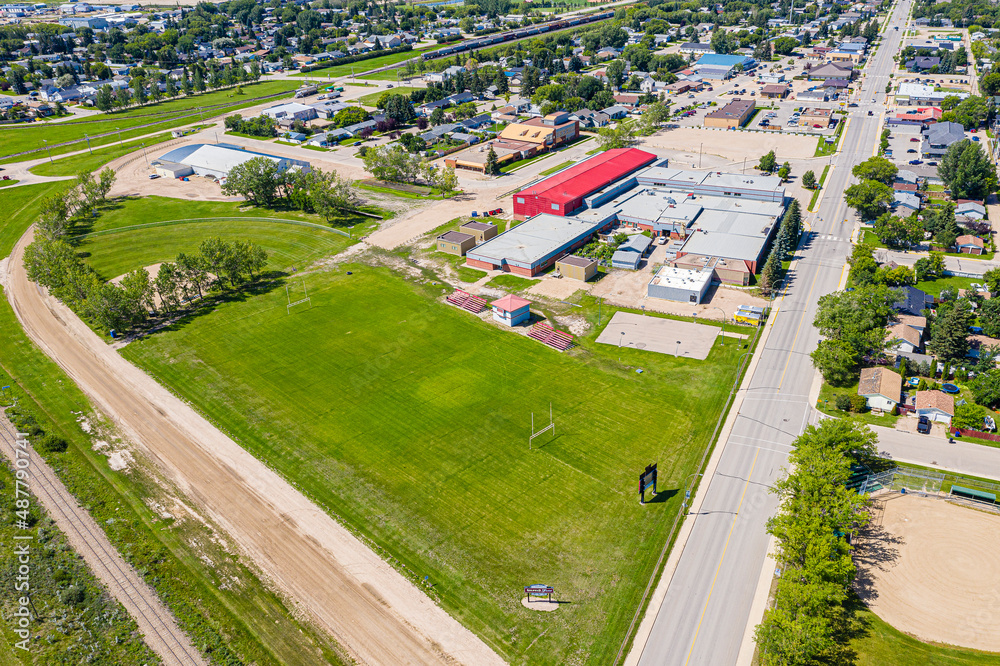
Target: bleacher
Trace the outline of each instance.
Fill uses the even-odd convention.
[[[472,295],[462,290],[457,290],[447,297],[447,301],[477,315],[487,308],[487,301],[477,296]]]
[[[528,336],[559,351],[565,351],[573,346],[573,335],[555,329],[549,324],[544,322],[538,322],[528,332]]]

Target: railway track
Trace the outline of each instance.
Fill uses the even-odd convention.
[[[95,574],[136,621],[148,646],[168,665],[203,666],[207,663],[154,592],[124,560],[89,514],[81,508],[47,463],[31,450],[28,482],[30,491],[39,500],[56,524]],[[14,461],[16,434],[6,421],[0,421],[0,448],[7,457]]]

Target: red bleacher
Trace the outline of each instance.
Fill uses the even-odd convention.
[[[533,326],[528,332],[529,337],[539,341],[559,351],[564,351],[573,346],[573,336],[569,334],[555,329],[549,324],[545,322],[539,322]]]
[[[472,295],[462,290],[457,290],[447,297],[447,301],[455,305],[473,313],[478,314],[487,308],[487,301],[477,296]]]

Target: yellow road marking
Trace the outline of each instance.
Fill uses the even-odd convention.
[[[732,534],[741,508],[761,449],[758,446],[742,492],[740,500],[727,537],[723,552],[709,591],[708,597],[697,625],[696,630],[685,664],[686,666],[691,658],[696,641],[712,594],[725,557]]]

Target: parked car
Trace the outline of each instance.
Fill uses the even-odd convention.
[[[918,433],[925,434],[929,434],[931,429],[931,425],[929,420],[927,416],[921,415],[918,420],[917,429]]]
[[[160,178],[160,175],[155,173],[149,175],[148,178],[152,180],[152,179],[156,179]],[[6,176],[5,179],[7,178]]]
[[[910,142],[919,142],[920,140],[920,138],[915,137],[911,137],[910,140]]]
[[[855,108],[859,106],[857,105],[859,104],[851,102],[853,103],[849,103],[848,106],[850,108]]]
[[[939,162],[935,161],[930,161],[926,163],[929,165],[927,166],[937,166]]]
[[[913,159],[915,160],[910,160],[908,163],[911,165],[919,165],[923,163],[922,161],[918,159]]]
[[[912,148],[905,151],[908,153],[917,153],[917,150]]]

